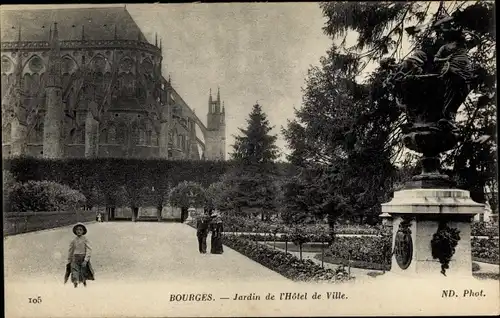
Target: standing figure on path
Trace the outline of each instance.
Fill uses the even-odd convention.
[[[204,215],[198,217],[197,220],[197,233],[199,252],[203,254],[206,253],[207,247],[207,239],[209,228],[209,218],[208,213],[210,212],[206,209]]]
[[[212,233],[211,240],[211,254],[222,254],[223,252],[222,236],[223,230],[223,224],[222,219],[219,213],[217,212],[210,217],[212,218],[211,223],[211,229]]]
[[[73,232],[76,236],[71,242],[69,248],[67,269],[70,269],[71,279],[75,289],[81,281],[85,287],[87,280],[94,280],[94,273],[90,263],[91,252],[92,250],[89,242],[85,235],[87,230],[84,224],[78,223],[73,228]],[[68,278],[69,274],[67,271],[65,278],[65,284]]]
[[[98,213],[97,216],[97,220],[98,222],[102,222],[102,217],[101,213]]]

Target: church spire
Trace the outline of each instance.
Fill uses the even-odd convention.
[[[209,103],[211,104],[213,100],[212,98],[212,94],[211,89],[210,87],[209,96]]]
[[[217,101],[220,105],[220,87],[218,87],[217,97]]]

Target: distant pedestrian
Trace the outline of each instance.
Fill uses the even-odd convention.
[[[223,229],[223,225],[222,218],[218,212],[213,213],[211,216],[210,228],[212,233],[211,240],[211,254],[222,254],[223,252],[223,245],[222,241]]]
[[[198,242],[199,252],[203,254],[206,253],[207,247],[207,242],[206,242],[209,230],[209,211],[210,210],[206,209],[204,215],[199,216],[197,219],[197,236]]]
[[[102,217],[101,213],[98,213],[97,216],[97,222],[102,222]]]
[[[66,267],[65,284],[67,281],[70,275],[71,276],[71,280],[75,288],[81,283],[86,286],[86,280],[94,280],[94,273],[90,263],[90,259],[92,250],[89,241],[85,235],[87,233],[87,229],[84,224],[78,223],[73,228],[73,232],[76,236],[70,243],[68,255],[68,264]]]

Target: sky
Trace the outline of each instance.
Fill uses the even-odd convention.
[[[294,108],[300,108],[302,100],[302,90],[307,72],[311,65],[318,65],[320,57],[326,53],[333,41],[321,31],[325,21],[317,3],[219,3],[217,4],[127,4],[127,9],[138,24],[147,38],[154,43],[155,31],[162,40],[163,50],[163,73],[165,77],[171,76],[173,86],[205,124],[208,107],[208,97],[211,88],[214,97],[218,88],[226,109],[226,151],[231,153],[234,140],[233,135],[239,134],[238,128],[245,128],[252,106],[257,102],[261,105],[273,128],[272,133],[278,136],[277,146],[286,153],[286,143],[281,134],[281,127],[286,125],[288,119],[294,118]]]

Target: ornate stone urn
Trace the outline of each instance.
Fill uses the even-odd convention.
[[[463,35],[457,30],[449,30],[443,33],[445,43],[434,56],[420,50],[399,64],[386,65],[390,70],[386,84],[399,106],[404,110],[406,117],[406,124],[402,127],[403,135],[402,141],[407,148],[421,154],[422,171],[406,184],[403,190],[395,192],[393,200],[382,205],[383,215],[389,214],[393,219],[393,252],[391,273],[406,276],[424,277],[431,275],[447,276],[452,275],[472,276],[471,248],[470,243],[471,229],[470,224],[474,215],[483,212],[484,206],[471,200],[469,191],[457,189],[449,177],[440,172],[440,154],[455,147],[460,138],[455,125],[456,112],[471,90],[469,85],[472,74]]]
[[[454,148],[459,140],[459,136],[456,130],[451,114],[446,114],[440,106],[444,104],[443,95],[446,88],[441,77],[433,74],[432,75],[419,77],[413,76],[406,77],[400,85],[401,93],[406,108],[407,124],[402,127],[403,131],[403,143],[409,149],[422,154],[421,161],[422,170],[420,174],[413,177],[411,182],[406,185],[406,188],[449,188],[455,186],[448,176],[440,173],[440,163],[439,154]]]

